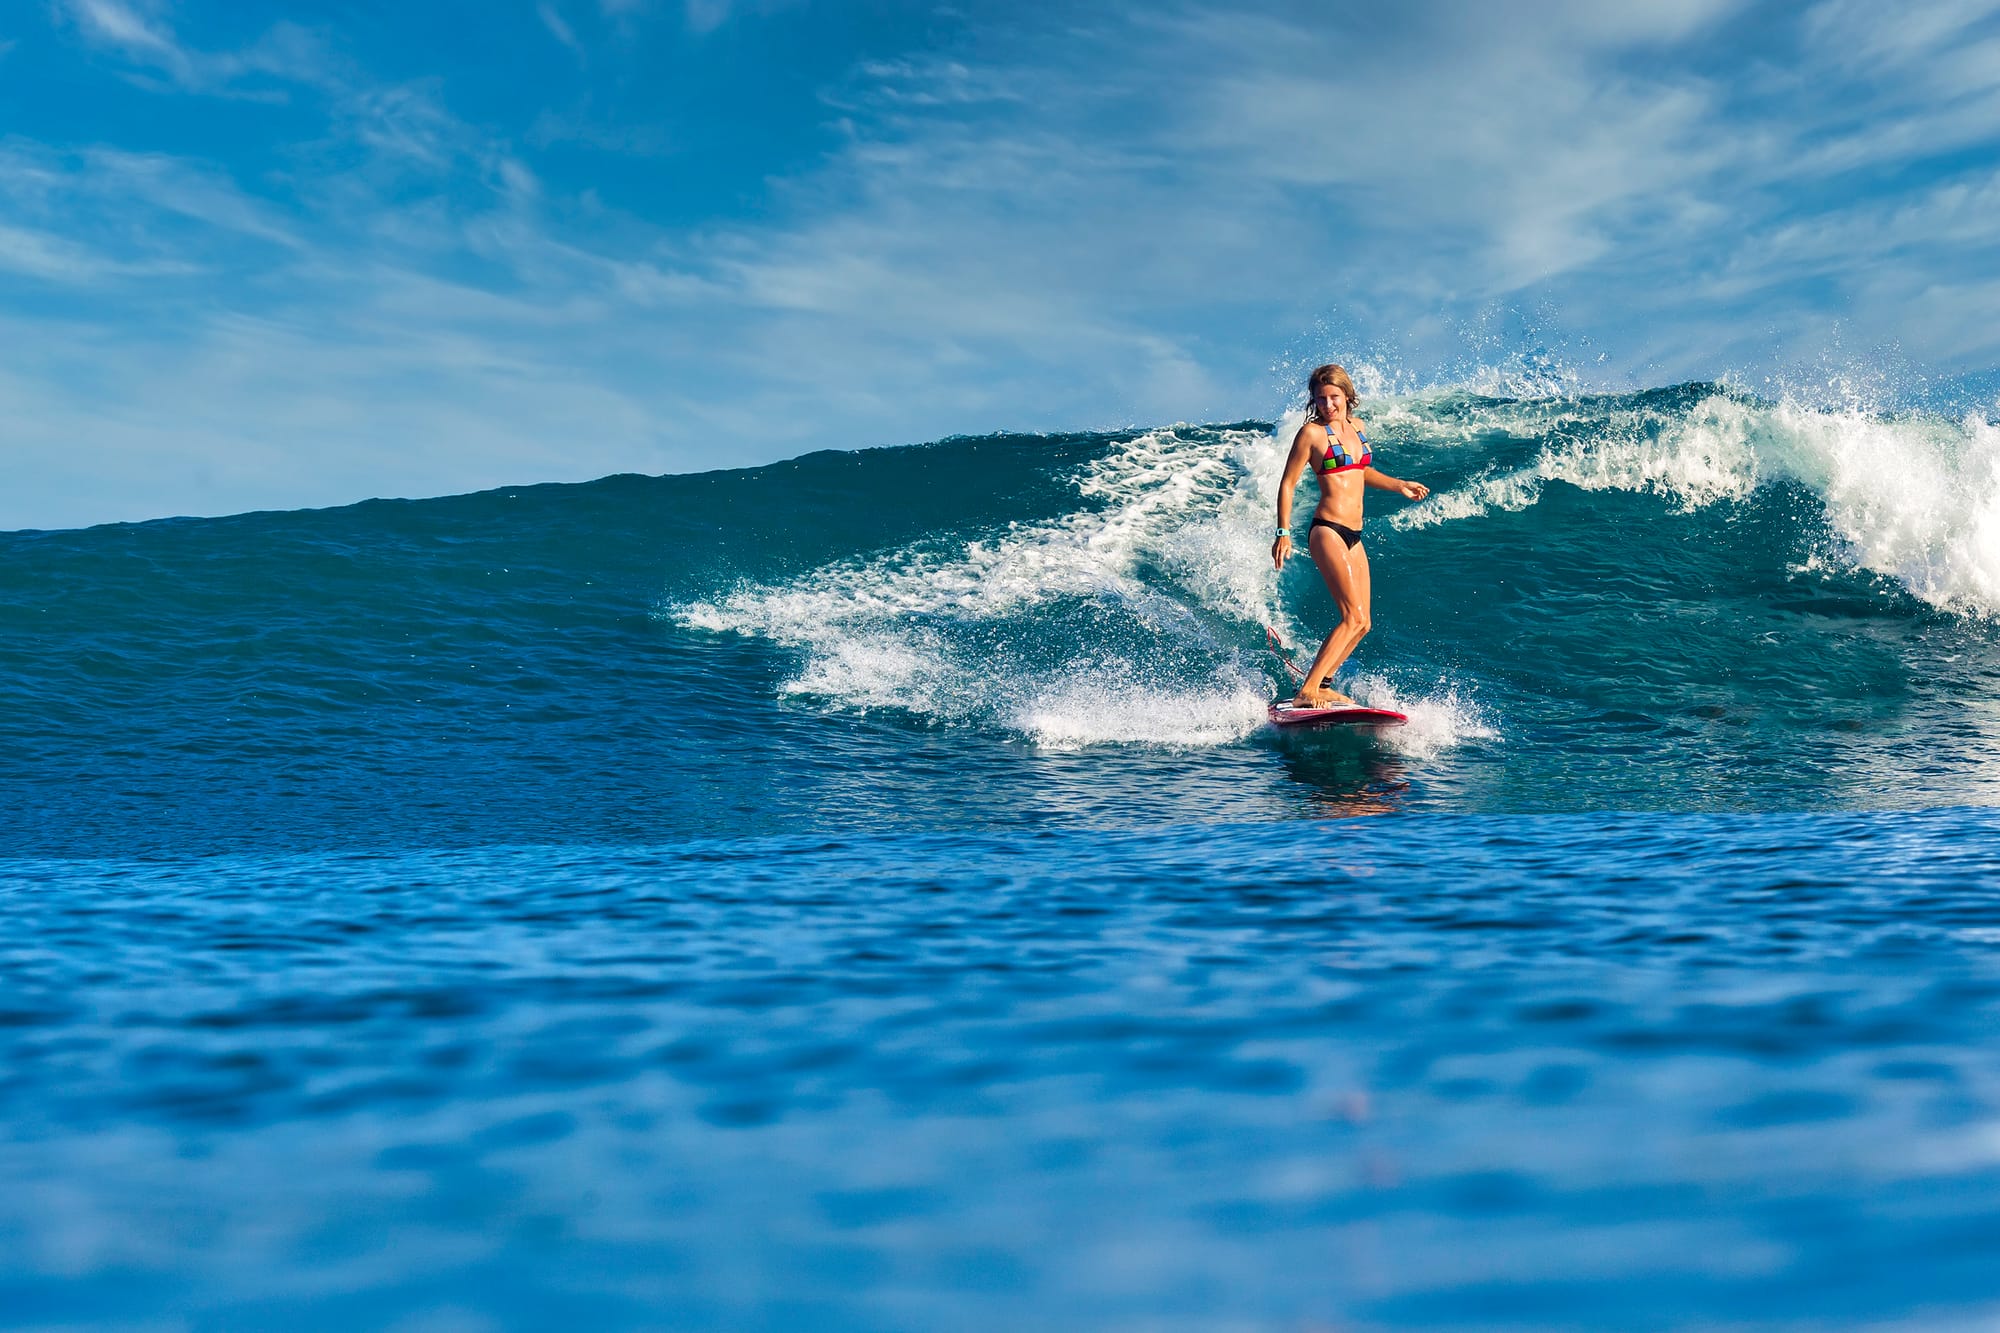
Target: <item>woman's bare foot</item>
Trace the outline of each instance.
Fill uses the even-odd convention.
[[[1292,708],[1319,708],[1353,706],[1355,701],[1347,695],[1330,688],[1325,688],[1315,691],[1302,688],[1289,703]]]

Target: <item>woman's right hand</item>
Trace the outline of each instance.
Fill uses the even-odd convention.
[[[1275,568],[1281,571],[1285,561],[1291,553],[1292,547],[1290,538],[1286,535],[1281,534],[1275,539],[1272,551]]]

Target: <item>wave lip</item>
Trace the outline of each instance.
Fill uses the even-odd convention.
[[[1929,413],[1882,414],[1851,406],[1828,410],[1793,401],[1763,402],[1730,392],[1710,391],[1684,407],[1634,394],[1583,401],[1496,404],[1479,413],[1436,414],[1405,401],[1390,411],[1444,452],[1487,436],[1523,432],[1536,443],[1532,457],[1511,465],[1486,461],[1426,501],[1388,519],[1394,530],[1411,531],[1534,508],[1552,482],[1584,491],[1655,495],[1683,514],[1748,501],[1760,488],[1787,481],[1815,497],[1832,544],[1814,564],[1883,576],[1931,607],[1984,619],[2000,618],[2000,426],[1974,414],[1952,420]]]

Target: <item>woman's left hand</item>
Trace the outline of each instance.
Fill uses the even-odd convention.
[[[1397,488],[1402,495],[1411,500],[1421,500],[1427,497],[1429,493],[1429,488],[1421,483],[1408,481],[1403,481]]]

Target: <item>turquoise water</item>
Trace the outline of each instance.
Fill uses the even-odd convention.
[[[1179,1328],[1974,1325],[2000,1309],[2000,912],[1995,912],[2000,430],[1979,418],[1819,410],[1687,384],[1623,396],[1510,399],[1441,391],[1367,404],[1384,467],[1433,486],[1424,505],[1370,499],[1377,625],[1343,685],[1413,720],[1383,737],[1274,735],[1261,710],[1283,683],[1263,628],[1304,643],[1333,618],[1311,568],[1269,569],[1270,503],[1288,422],[978,440],[810,457],[753,471],[508,489],[474,496],[0,537],[0,1242],[0,1326]]]

